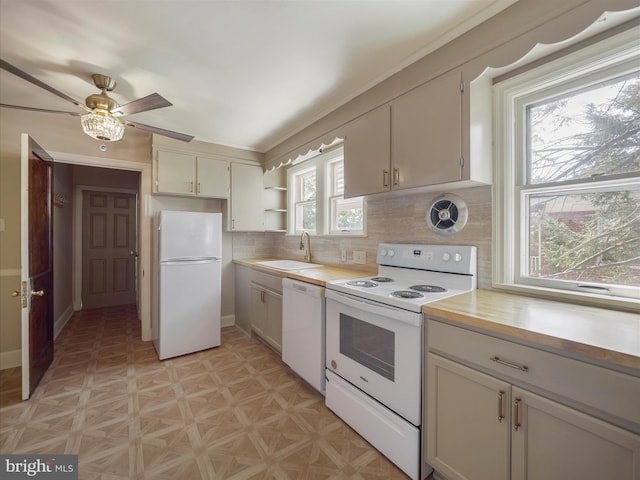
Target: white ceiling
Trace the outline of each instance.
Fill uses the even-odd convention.
[[[82,103],[87,95],[98,92],[90,79],[93,72],[111,75],[118,84],[112,95],[121,105],[157,91],[174,106],[130,116],[130,120],[193,135],[199,140],[264,152],[379,82],[517,1],[513,0],[194,0],[0,0],[0,57]],[[78,112],[79,108],[5,71],[0,71],[0,103]]]

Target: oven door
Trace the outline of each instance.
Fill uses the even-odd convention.
[[[421,425],[421,380],[423,332],[422,314],[403,310],[333,291],[326,290],[326,362],[328,368],[415,425]]]

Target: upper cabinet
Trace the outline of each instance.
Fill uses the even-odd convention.
[[[370,112],[352,122],[347,126],[344,144],[344,196],[347,198],[388,191],[391,183],[390,168],[391,138],[390,107],[386,105]]]
[[[264,231],[264,217],[263,194],[264,187],[263,180],[263,171],[261,166],[239,163],[231,163],[231,194],[227,202],[226,229],[229,231]]]
[[[160,150],[156,150],[154,162],[154,193],[215,198],[227,198],[229,194],[229,162],[217,159],[198,156],[194,154]]]
[[[486,176],[481,179],[472,177],[469,173],[481,170],[468,168],[463,157],[463,105],[469,99],[459,70],[438,77],[357,119],[346,126],[344,167],[345,171],[345,197],[351,197],[404,189],[462,182],[467,181],[485,183]]]
[[[391,117],[392,135],[391,139],[392,187],[402,189],[462,180],[462,79],[460,71],[456,71],[439,77],[416,89],[400,97],[391,104]]]

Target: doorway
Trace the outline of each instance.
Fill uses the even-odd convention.
[[[137,308],[141,325],[141,336],[143,341],[151,340],[151,219],[149,205],[151,194],[151,165],[137,162],[56,152],[50,152],[55,162],[72,165],[74,169],[74,181],[76,187],[73,193],[74,213],[74,225],[78,226],[82,224],[82,193],[84,189],[121,192],[137,194],[137,247],[135,260],[137,299]],[[73,286],[73,311],[82,309],[81,293],[82,289],[81,281],[82,275],[78,270],[82,264],[81,253],[82,231],[79,227],[74,229],[73,238],[74,247],[73,258],[74,279]],[[117,180],[109,182],[116,187],[89,185],[85,175],[122,175],[125,174],[133,175],[134,183]]]

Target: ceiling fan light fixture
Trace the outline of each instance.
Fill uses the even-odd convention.
[[[94,110],[81,116],[81,123],[84,133],[97,140],[106,141],[118,141],[122,139],[124,132],[125,126],[116,116],[105,110],[99,109]]]

